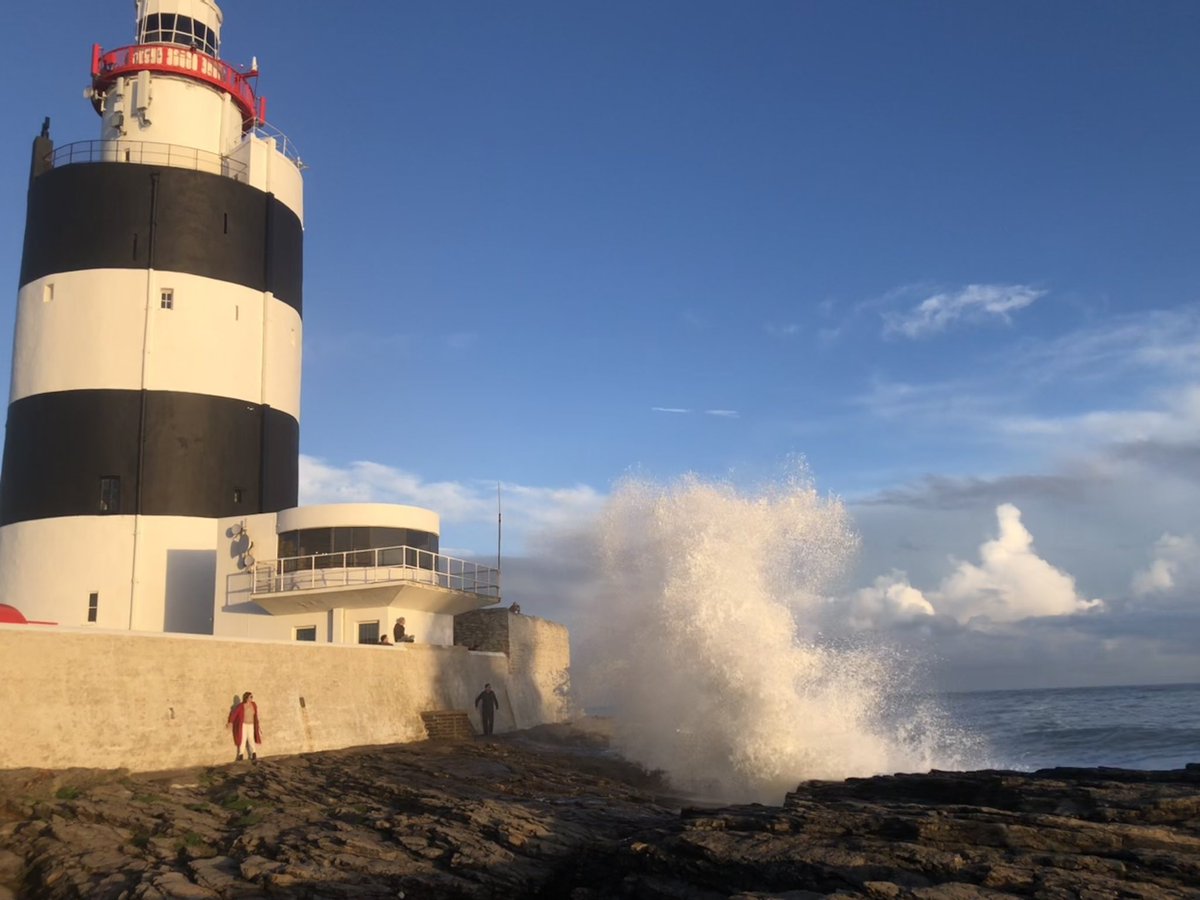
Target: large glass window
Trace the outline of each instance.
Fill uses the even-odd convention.
[[[379,629],[380,625],[379,621],[358,622],[358,644],[379,644]]]
[[[195,49],[215,57],[219,50],[215,31],[204,23],[187,16],[171,13],[149,14],[144,18],[139,28],[139,43],[171,43]]]
[[[287,532],[279,534],[279,557],[290,561],[284,564],[284,572],[310,568],[331,568],[399,565],[434,569],[434,558],[438,552],[438,538],[436,534],[415,529],[380,527],[349,526],[343,527],[308,529]],[[315,560],[291,559],[319,555]]]

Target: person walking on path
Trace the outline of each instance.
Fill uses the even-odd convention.
[[[242,700],[230,713],[226,726],[231,728],[237,754],[236,761],[243,760],[243,734],[245,734],[244,748],[246,755],[253,762],[258,757],[253,746],[262,744],[260,725],[257,707],[252,692],[247,691],[243,695]]]
[[[492,689],[490,683],[486,683],[483,690],[475,699],[475,706],[480,709],[482,718],[484,736],[493,734],[494,714],[499,705],[498,699]]]

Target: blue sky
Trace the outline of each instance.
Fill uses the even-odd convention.
[[[849,595],[886,579],[919,591],[953,635],[937,637],[949,660],[982,684],[1015,683],[1033,651],[1053,682],[1200,679],[1200,658],[1167,638],[1200,637],[1195,546],[1200,524],[1200,273],[1196,264],[1200,191],[1200,7],[1193,3],[832,2],[376,3],[325,5],[226,2],[223,58],[235,63],[257,56],[271,120],[294,140],[308,165],[303,443],[306,500],[374,499],[425,504],[442,512],[444,547],[487,554],[493,539],[495,482],[503,482],[511,551],[529,553],[545,530],[588,519],[627,474],[668,482],[686,472],[749,486],[776,479],[802,456],[820,490],[843,498],[863,540],[857,564],[838,589]],[[10,10],[3,76],[10,86],[0,263],[15,286],[29,144],[47,114],[57,143],[95,138],[98,122],[83,96],[92,41],[112,48],[130,42],[132,3],[68,0],[51,17],[32,4]],[[1004,504],[1015,507],[1036,559],[1073,580],[1080,607],[1050,603],[1021,619],[985,613],[953,593],[959,564],[986,570],[984,545],[1004,538]],[[914,627],[894,591],[864,626],[894,635]]]

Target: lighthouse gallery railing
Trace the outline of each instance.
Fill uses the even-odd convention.
[[[46,158],[51,168],[79,163],[110,162],[123,162],[181,168],[221,175],[245,182],[247,167],[245,163],[216,153],[186,146],[155,142],[112,140],[93,140],[75,142],[56,147]]]
[[[252,594],[259,594],[394,582],[416,582],[498,599],[500,595],[499,569],[409,546],[400,546],[298,556],[256,562],[252,568]]]

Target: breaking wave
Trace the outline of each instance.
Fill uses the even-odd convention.
[[[675,786],[705,799],[778,802],[803,779],[835,779],[888,772],[961,767],[975,744],[951,726],[932,700],[914,699],[914,666],[899,653],[882,647],[840,645],[819,633],[819,623],[829,620],[828,588],[842,578],[859,545],[843,504],[819,495],[806,477],[752,492],[690,476],[665,485],[632,479],[618,486],[590,536],[596,589],[575,640],[578,649],[574,676],[611,710],[615,749],[648,768],[663,771]]]

